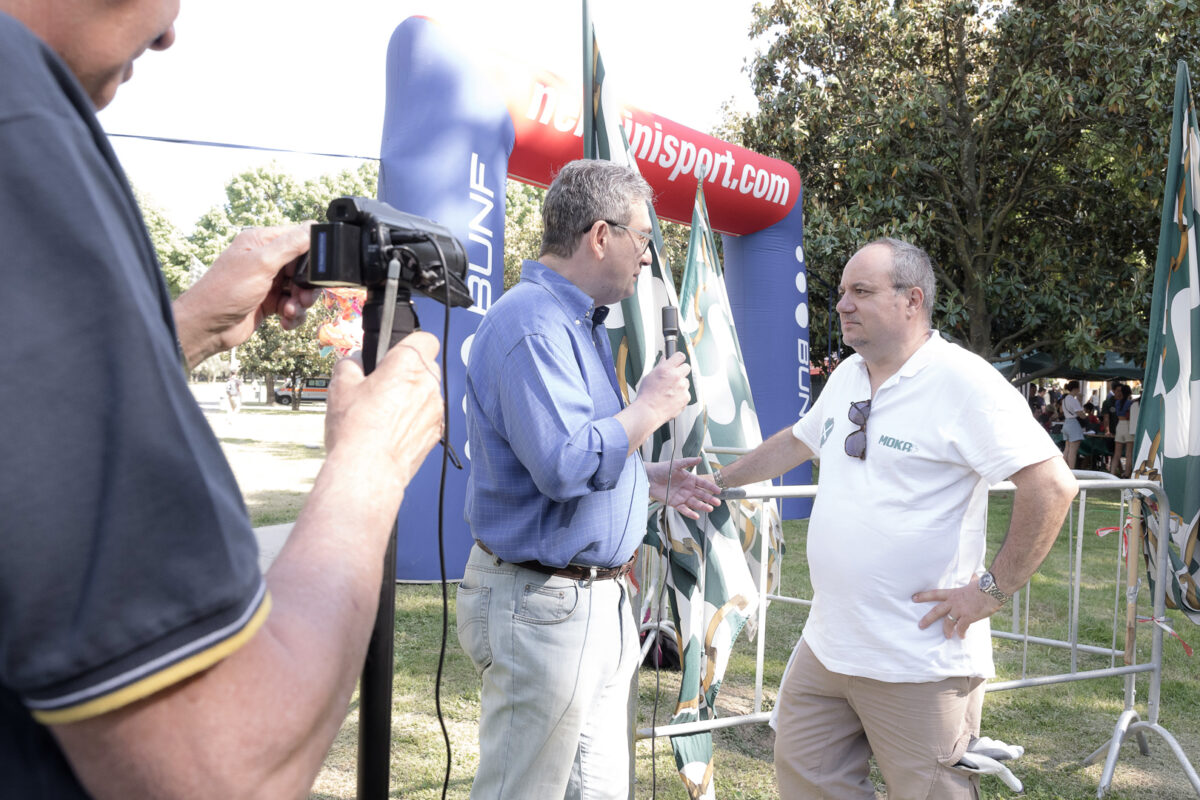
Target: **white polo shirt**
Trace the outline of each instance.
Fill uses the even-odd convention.
[[[1030,413],[1022,396],[988,362],[934,333],[878,390],[870,407],[865,460],[846,455],[843,442],[857,428],[848,417],[850,404],[871,398],[868,371],[857,353],[837,367],[813,408],[792,429],[820,460],[819,487],[809,526],[807,553],[814,592],[813,605],[802,636],[822,664],[830,671],[891,682],[928,682],[954,676],[994,677],[988,621],[971,624],[965,639],[945,639],[940,623],[920,631],[917,623],[935,604],[912,602],[911,595],[922,590],[959,587],[978,578],[985,568],[987,486],[1006,479],[1024,467],[1060,456],[1058,449]]]

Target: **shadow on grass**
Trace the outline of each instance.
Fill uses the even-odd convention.
[[[258,440],[243,438],[222,438],[218,440],[223,445],[254,448],[254,453],[284,460],[294,460],[319,459],[324,457],[324,448],[303,444],[284,442],[263,442]]]
[[[309,494],[308,491],[274,490],[265,490],[247,494],[244,499],[251,519],[252,526],[257,527],[294,522],[297,518]]]

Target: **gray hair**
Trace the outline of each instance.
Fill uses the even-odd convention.
[[[888,237],[882,237],[871,242],[866,246],[881,245],[888,247],[892,254],[892,266],[891,277],[894,286],[898,291],[914,287],[921,289],[924,295],[923,304],[927,322],[932,323],[932,314],[936,299],[936,284],[930,256],[921,248],[901,240]]]
[[[581,159],[567,163],[559,170],[545,196],[542,209],[543,230],[541,254],[569,258],[574,254],[584,233],[599,219],[624,224],[630,223],[630,209],[637,202],[650,202],[654,196],[651,187],[635,169],[605,160]]]

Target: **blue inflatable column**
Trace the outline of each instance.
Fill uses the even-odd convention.
[[[434,220],[448,227],[465,246],[470,263],[467,283],[476,306],[451,312],[449,341],[441,342],[448,355],[449,438],[465,469],[448,468],[445,495],[445,532],[447,578],[461,579],[472,541],[463,513],[468,464],[464,412],[465,365],[469,344],[482,316],[503,290],[504,221],[507,166],[515,135],[505,102],[480,71],[473,68],[469,56],[455,49],[434,22],[414,16],[400,25],[393,34],[387,55],[387,94],[381,153],[379,198],[398,209]],[[437,536],[439,486],[441,479],[441,448],[435,447],[406,491],[398,522],[397,580],[437,580],[440,576]],[[422,329],[441,337],[446,307],[426,298],[413,296]]]
[[[811,405],[811,384],[809,350],[809,308],[803,242],[802,198],[798,198],[789,215],[770,227],[741,237],[723,236],[726,285],[764,440],[785,427],[791,426]],[[782,502],[781,513],[786,520],[807,517],[811,508],[811,500],[790,499]],[[811,463],[785,474],[783,482],[790,485],[811,483]]]

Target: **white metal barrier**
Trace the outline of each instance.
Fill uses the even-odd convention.
[[[1012,631],[991,630],[993,637],[1024,642],[1027,651],[1029,643],[1070,650],[1070,672],[1034,677],[1027,676],[1027,658],[1023,654],[1022,679],[987,683],[985,690],[991,692],[1118,676],[1124,676],[1124,709],[1115,724],[1112,737],[1083,760],[1088,765],[1107,753],[1096,796],[1103,797],[1111,783],[1122,744],[1132,733],[1143,755],[1149,754],[1146,732],[1156,733],[1167,743],[1195,792],[1200,798],[1200,779],[1175,737],[1158,722],[1161,699],[1163,627],[1153,624],[1151,656],[1148,662],[1138,664],[1132,643],[1121,649],[1116,648],[1120,587],[1118,579],[1112,646],[1108,648],[1079,643],[1079,608],[1083,551],[1083,530],[1088,490],[1122,490],[1122,521],[1124,517],[1124,490],[1146,490],[1156,495],[1161,531],[1169,531],[1169,502],[1161,486],[1150,481],[1117,479],[1107,473],[1075,471],[1081,492],[1067,523],[1073,557],[1071,563],[1068,632],[1066,641],[1029,636],[1029,590],[1024,587],[1025,617],[1023,626],[1020,619],[1021,592],[1013,597]],[[759,602],[754,709],[753,713],[710,720],[638,729],[637,739],[689,734],[769,721],[770,713],[762,711],[762,695],[768,603]],[[815,498],[816,485],[737,490],[729,493],[730,499]],[[1158,536],[1158,573],[1153,592],[1153,620],[1164,619],[1169,536]],[[1080,652],[1115,657],[1123,656],[1126,664],[1103,669],[1077,670]],[[1138,673],[1148,673],[1150,682],[1147,704],[1147,720],[1141,720],[1135,708],[1135,680]],[[761,537],[759,586],[765,586],[767,565],[767,536]],[[811,600],[768,594],[767,599],[776,602],[811,606]],[[1139,579],[1126,590],[1126,602],[1131,608],[1137,605]],[[1012,493],[1017,488],[1010,482],[1003,482],[991,487],[991,493]],[[647,634],[645,655],[657,631],[653,629]],[[1140,564],[1140,550],[1131,556]],[[735,452],[715,449],[709,452]]]

